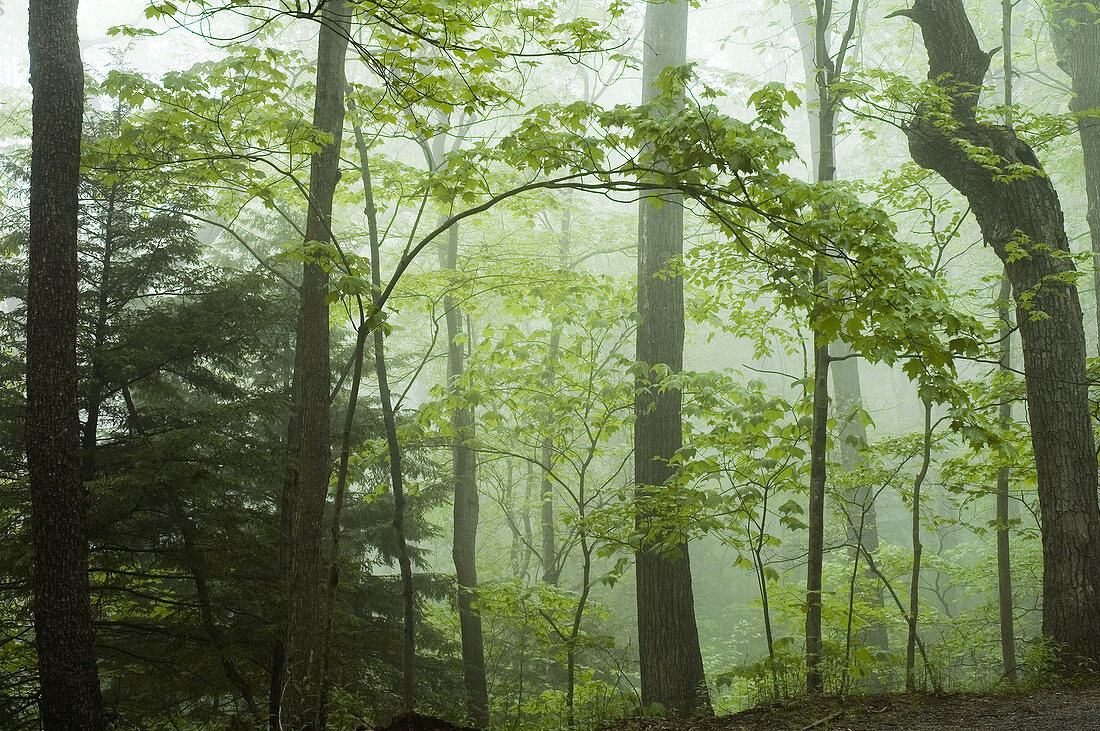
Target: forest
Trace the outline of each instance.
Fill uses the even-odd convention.
[[[380,728],[570,729],[679,728],[829,728],[872,700],[978,696],[1025,714],[1084,688],[1093,706],[1076,721],[900,724],[910,728],[1082,728],[1099,717],[1100,627],[1100,10],[1074,0],[84,0],[0,2],[0,729],[307,731]],[[768,704],[804,702],[794,720],[776,721]]]

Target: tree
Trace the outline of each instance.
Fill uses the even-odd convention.
[[[303,263],[297,341],[296,387],[300,389],[298,421],[300,448],[291,524],[290,582],[280,718],[283,727],[295,731],[318,728],[323,710],[320,695],[321,648],[317,640],[320,610],[322,562],[321,553],[322,525],[332,466],[329,422],[330,378],[328,274],[329,251],[332,240],[332,201],[340,173],[340,148],[344,116],[345,56],[350,28],[351,9],[335,1],[323,5],[318,40],[317,78],[313,126],[333,138],[311,157],[309,193],[305,238],[313,250]]]
[[[995,126],[976,119],[977,97],[993,53],[982,51],[960,0],[916,0],[912,8],[894,13],[912,19],[921,29],[929,60],[930,93],[934,95],[904,127],[914,162],[937,172],[968,199],[986,243],[1002,261],[1012,286],[1023,351],[1027,396],[1038,481],[1044,560],[1043,597],[1043,632],[1054,642],[1062,670],[1072,673],[1087,664],[1100,662],[1100,508],[1097,501],[1097,465],[1089,409],[1082,316],[1062,213],[1056,191],[1031,148],[1008,126]]]
[[[1085,171],[1085,189],[1087,201],[1087,223],[1089,228],[1094,270],[1093,279],[1098,348],[1100,345],[1100,118],[1097,111],[1100,106],[1100,14],[1094,4],[1067,0],[1047,0],[1046,5],[1051,35],[1059,65],[1071,80],[1072,97],[1069,108],[1076,114]],[[1010,47],[1006,45],[1006,56]]]
[[[1015,683],[1017,678],[1013,599],[1009,539],[1009,486],[1011,478],[1011,468],[1004,466],[997,471],[995,519],[997,531],[998,607],[1003,675],[1011,683]],[[1013,0],[1002,0],[1002,31],[1005,115],[1004,120],[1006,126],[1013,125],[1013,37],[1012,32]],[[1000,322],[999,335],[1000,340],[999,369],[1004,376],[1010,374],[1012,358],[1011,352],[1013,323],[1009,309],[1009,300],[1011,296],[1011,284],[1007,277],[1002,277],[997,300],[997,311]],[[1006,431],[1011,424],[1013,405],[1011,400],[1005,399],[999,407],[999,426]],[[1094,238],[1094,252],[1100,245],[1100,235]],[[1094,290],[1100,295],[1100,287]]]
[[[678,373],[683,367],[684,313],[682,277],[668,272],[678,262],[683,246],[683,219],[682,198],[668,192],[639,202],[638,271],[638,322],[636,358],[639,363],[635,408],[635,480],[638,497],[637,530],[643,541],[636,551],[637,606],[642,705],[658,703],[667,711],[680,716],[706,713],[710,711],[695,617],[687,539],[673,539],[652,527],[656,517],[649,499],[653,487],[664,485],[676,472],[670,460],[682,446],[681,393],[676,389],[659,389],[655,383],[664,372]],[[688,2],[646,2],[643,62],[643,104],[657,97],[663,70],[684,64],[686,55]]]
[[[836,411],[842,424],[840,446],[842,465],[849,471],[858,467],[860,453],[852,441],[866,442],[866,433],[859,413],[862,409],[858,364],[850,347],[842,341],[837,360],[830,353],[830,342],[814,327],[813,429],[811,436],[811,464],[809,485],[806,636],[807,688],[812,694],[823,691],[823,676],[818,668],[822,654],[821,604],[822,565],[824,550],[824,504],[829,403],[828,380],[832,369],[837,395]],[[860,0],[854,0],[848,12],[847,25],[834,56],[829,47],[829,36],[833,10],[831,2],[815,2],[812,43],[802,50],[808,81],[812,79],[818,100],[817,113],[811,117],[812,162],[818,183],[836,179],[836,117],[843,93],[837,89],[837,82],[845,70],[845,61],[851,46]],[[869,489],[858,486],[843,509],[848,518],[847,534],[854,547],[853,556],[858,562],[860,549],[874,550],[878,538]],[[820,265],[814,265],[814,286],[828,289],[828,282],[821,276]],[[810,48],[813,58],[806,59]]]
[[[53,2],[32,0],[29,7],[29,38],[33,95],[27,329],[27,402],[25,439],[31,496],[31,524],[34,548],[34,616],[41,688],[40,709],[44,729],[103,729],[106,725],[95,657],[88,580],[88,550],[84,489],[81,478],[76,342],[78,317],[77,218],[81,135],[84,100],[84,75],[79,46],[76,0]]]
[[[477,589],[476,544],[479,509],[475,417],[472,403],[459,394],[460,405],[451,411],[451,429],[453,436],[451,450],[454,490],[452,555],[458,587],[458,603],[467,709],[469,720],[482,728],[488,725],[488,702],[481,617],[473,605]],[[447,343],[447,364],[446,373],[448,389],[458,391],[465,372],[466,342],[467,337],[462,308],[449,291],[443,298]],[[458,265],[459,230],[456,223],[447,230],[447,237],[439,248],[439,262],[442,270],[454,273]]]

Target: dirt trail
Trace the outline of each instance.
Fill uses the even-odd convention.
[[[777,730],[830,731],[877,731],[881,729],[904,729],[908,731],[956,730],[1039,731],[1100,731],[1100,684],[1086,687],[1044,689],[1018,694],[880,695],[802,699],[773,703],[721,718],[676,721],[661,719],[632,719],[602,727],[607,731],[765,731]]]

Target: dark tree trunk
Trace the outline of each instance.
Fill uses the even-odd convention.
[[[1017,681],[1014,626],[1014,619],[1009,538],[1009,491],[1011,471],[1008,466],[998,469],[996,489],[996,512],[999,630],[1002,653],[1003,676],[1012,684]],[[1002,50],[1004,82],[1005,125],[1013,124],[1013,42],[1012,25],[1014,0],[1002,0]],[[1007,377],[1011,372],[1011,348],[1013,325],[1009,308],[1012,284],[1003,276],[997,300],[1000,344],[999,369]],[[1013,405],[1011,400],[1005,397],[999,407],[999,424],[1002,430],[1007,430],[1011,424]]]
[[[1045,4],[1049,13],[1051,34],[1060,66],[1071,78],[1073,96],[1070,103],[1071,110],[1079,115],[1078,124],[1083,156],[1087,205],[1087,223],[1089,228],[1094,268],[1093,281],[1097,335],[1097,347],[1100,348],[1100,118],[1094,116],[1100,105],[1100,11],[1091,3],[1058,1]]]
[[[910,605],[907,619],[908,625],[906,663],[906,690],[913,693],[916,689],[916,681],[915,662],[918,639],[919,597],[922,545],[920,532],[921,500],[921,490],[930,466],[932,438],[931,401],[925,400],[923,404],[924,412],[924,430],[922,444],[922,461],[920,469],[914,480],[912,499],[911,526],[912,558],[910,581]]]
[[[297,485],[297,455],[300,450],[300,431],[299,427],[300,397],[299,375],[301,371],[299,353],[295,347],[288,355],[291,406],[287,424],[287,453],[290,457],[283,479],[278,504],[279,529],[278,538],[278,573],[279,587],[282,593],[279,607],[281,618],[279,626],[280,631],[272,650],[268,703],[269,731],[280,731],[280,713],[285,661],[285,639],[290,580],[291,526],[294,512],[293,508]]]
[[[107,386],[107,375],[103,362],[102,351],[106,341],[109,310],[110,292],[113,271],[112,262],[115,245],[115,231],[116,205],[119,187],[113,184],[108,192],[107,207],[102,229],[103,251],[97,287],[96,308],[90,353],[92,378],[86,398],[87,417],[82,434],[82,480],[87,481],[94,479],[96,468],[96,451],[99,419]]]
[[[33,90],[29,260],[27,308],[27,405],[25,435],[31,498],[31,528],[34,550],[34,622],[40,686],[39,709],[44,730],[106,728],[94,648],[88,578],[88,551],[84,488],[82,482],[76,345],[78,317],[77,223],[80,150],[84,93],[75,0],[31,0],[29,7],[30,78]]]
[[[321,729],[326,727],[332,681],[333,634],[340,575],[340,552],[342,532],[342,516],[347,488],[352,436],[362,375],[365,346],[368,333],[366,309],[360,300],[360,319],[356,328],[357,337],[352,356],[352,373],[349,385],[349,396],[344,416],[330,531],[327,579],[324,608],[324,626],[322,642],[321,697]],[[384,370],[384,354],[382,354],[382,364]],[[412,710],[411,705],[404,710]]]
[[[227,678],[240,694],[252,718],[257,718],[259,709],[250,685],[240,672],[231,656],[231,645],[218,624],[209,585],[210,570],[194,519],[187,513],[182,501],[173,493],[169,504],[173,517],[182,539],[182,558],[194,581],[200,618],[204,629]],[[178,489],[173,485],[168,488],[174,492]]]
[[[912,9],[900,12],[921,26],[930,66],[929,78],[951,77],[945,90],[953,104],[954,139],[948,137],[925,108],[905,127],[911,153],[918,165],[937,171],[968,199],[986,241],[1004,263],[1017,306],[1016,316],[1022,341],[1029,413],[1038,479],[1044,561],[1043,632],[1055,642],[1063,670],[1070,673],[1086,662],[1100,663],[1100,508],[1097,501],[1097,466],[1089,410],[1082,315],[1058,196],[1030,147],[1016,136],[1012,128],[975,122],[974,106],[992,55],[981,50],[960,0],[916,0]],[[1002,160],[1001,169],[1013,164],[1034,167],[1032,174],[1006,181],[996,178],[988,166],[970,159],[955,140],[991,150]]]
[[[650,523],[662,520],[642,506],[637,513],[638,533],[657,539],[636,552],[636,574],[641,697],[644,706],[659,702],[669,713],[684,716],[711,712],[696,625],[687,539],[674,548],[659,545],[666,542],[661,529],[653,530]],[[650,200],[640,201],[639,212],[637,361],[677,372],[682,369],[684,330],[683,282],[679,276],[658,276],[683,254],[683,213],[679,197],[665,193],[660,209]],[[682,447],[681,392],[670,389],[658,393],[649,381],[657,375],[652,370],[638,382],[635,406],[635,484],[641,502],[645,502],[650,486],[663,486],[675,473],[668,460]],[[644,33],[643,102],[656,97],[655,81],[665,67],[682,65],[686,57],[688,2],[651,2],[647,2]]]
[[[1015,647],[1013,595],[1012,591],[1009,537],[1009,493],[1011,470],[1007,467],[1001,467],[997,472],[996,508],[999,625],[1004,677],[1014,684],[1017,678]],[[1000,291],[998,311],[1001,321],[1000,336],[1001,340],[1000,367],[1003,374],[1011,371],[1011,341],[1012,325],[1008,304],[1011,286],[1007,279],[1003,279]],[[999,420],[1002,430],[1010,427],[1012,416],[1012,402],[1005,397],[999,408]],[[1005,0],[1006,4],[1013,0]]]
[[[394,497],[394,513],[393,524],[401,578],[403,631],[402,644],[402,699],[405,712],[412,712],[416,699],[416,682],[415,651],[416,645],[415,588],[413,584],[412,563],[407,541],[405,524],[406,506],[403,477],[403,455],[398,435],[392,396],[388,380],[388,369],[385,351],[385,331],[380,322],[360,322],[360,338],[364,337],[367,327],[373,327],[375,373],[377,380],[389,461],[391,487]],[[359,155],[361,177],[364,189],[364,210],[369,232],[372,290],[372,317],[379,318],[381,310],[381,241],[369,162],[369,149],[358,121],[354,127],[356,145]],[[347,468],[342,454],[341,470]]]
[[[822,582],[824,543],[824,500],[826,477],[826,452],[827,442],[829,349],[823,337],[814,332],[814,386],[812,402],[812,426],[810,444],[810,468],[807,518],[808,530],[806,596],[805,649],[807,670],[806,687],[808,693],[816,694],[824,691],[824,679],[820,666],[823,651],[822,630]],[[819,271],[815,269],[815,287],[821,286]]]
[[[329,419],[329,397],[330,383],[328,277],[322,265],[326,255],[321,251],[304,263],[297,339],[300,393],[298,471],[291,526],[290,582],[281,715],[282,728],[292,731],[317,728],[321,719],[320,680],[321,648],[318,642],[322,589],[321,543],[324,511],[332,466]],[[332,199],[339,176],[339,155],[344,115],[345,55],[351,11],[331,1],[323,6],[319,32],[314,127],[333,136],[334,142],[312,156],[305,237],[311,242],[331,242]]]
[[[829,404],[828,383],[831,366],[837,373],[838,406],[843,418],[841,449],[846,469],[855,469],[860,459],[859,451],[845,439],[852,436],[867,438],[857,414],[860,398],[859,376],[855,360],[843,360],[832,366],[829,343],[814,329],[814,366],[813,419],[810,449],[811,459],[808,508],[807,601],[806,632],[807,692],[820,693],[824,688],[824,679],[820,669],[823,648],[821,612],[822,568],[824,553],[824,497],[827,473],[826,466]],[[817,182],[832,181],[836,176],[836,154],[835,143],[836,113],[841,94],[833,86],[842,73],[854,30],[859,0],[853,0],[849,12],[849,23],[834,56],[829,47],[829,34],[832,21],[832,3],[816,2],[813,23],[812,57],[804,46],[803,55],[808,79],[813,79],[819,102],[815,120],[811,119],[811,143],[817,142],[813,160]],[[854,545],[871,538],[877,539],[873,512],[868,512],[869,490],[863,489],[852,496],[843,507],[848,516],[848,534]],[[822,280],[820,266],[815,266],[813,285],[824,292],[829,284]],[[851,520],[852,507],[860,510],[859,521]],[[805,24],[800,24],[800,34],[806,35]],[[872,551],[875,545],[864,545],[865,550]],[[791,0],[793,14],[798,0]],[[859,548],[854,551],[854,560],[858,560]],[[842,346],[844,354],[849,354],[849,348]]]
[[[479,498],[477,480],[477,454],[474,446],[475,424],[473,409],[468,406],[454,409],[451,417],[454,436],[452,447],[452,462],[455,493],[453,511],[454,529],[452,553],[456,574],[467,710],[470,722],[481,728],[488,727],[488,699],[481,618],[472,605],[477,589],[476,544],[479,510]],[[447,376],[450,389],[456,388],[465,371],[465,346],[461,337],[464,331],[462,310],[451,294],[446,294],[444,300],[448,347]],[[456,271],[458,262],[458,230],[456,225],[449,228],[447,241],[440,249],[440,264],[446,271]]]

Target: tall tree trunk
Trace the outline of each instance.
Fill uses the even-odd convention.
[[[1079,115],[1078,124],[1084,164],[1087,205],[1087,223],[1089,228],[1094,269],[1093,276],[1094,300],[1097,334],[1097,348],[1100,349],[1100,119],[1095,115],[1100,105],[1100,12],[1093,3],[1051,0],[1047,3],[1051,34],[1059,65],[1071,78],[1073,96],[1070,102],[1071,111]]]
[[[455,408],[451,415],[453,433],[452,460],[454,483],[454,533],[452,553],[457,578],[464,679],[469,720],[482,729],[488,725],[488,701],[481,617],[472,606],[477,590],[476,551],[476,538],[479,510],[479,500],[477,480],[477,456],[473,442],[475,438],[475,422],[472,407]],[[460,336],[464,333],[462,309],[451,294],[446,294],[444,300],[448,347],[447,376],[450,389],[456,389],[465,371],[465,344]],[[445,245],[440,247],[440,265],[447,271],[456,271],[458,262],[458,227],[450,227]]]
[[[1002,652],[1003,675],[1011,683],[1016,683],[1016,670],[1014,620],[1009,541],[1009,490],[1011,471],[1008,466],[998,469],[996,491],[996,509],[999,627]],[[1013,123],[1013,50],[1012,15],[1014,0],[1002,0],[1002,48],[1004,84],[1005,125],[1011,127]],[[997,303],[998,309],[1000,348],[999,368],[1003,377],[1011,374],[1011,336],[1013,328],[1008,302],[1011,295],[1011,284],[1007,277],[1002,277]],[[1002,430],[1008,430],[1012,419],[1012,402],[1006,397],[999,406],[999,422]]]
[[[35,641],[40,685],[39,709],[45,731],[106,728],[94,648],[88,578],[88,550],[84,487],[82,483],[77,365],[78,291],[77,235],[80,150],[85,78],[79,51],[76,0],[31,0],[29,7],[30,78],[33,91],[27,325],[27,403],[25,435],[31,499],[31,529],[34,550],[33,573]]]
[[[369,150],[360,126],[357,122],[354,127],[357,150],[359,154],[361,178],[364,188],[364,210],[368,226],[370,245],[372,304],[371,319],[360,324],[360,337],[364,336],[366,329],[372,326],[374,334],[375,374],[377,380],[389,461],[391,486],[394,497],[394,514],[393,523],[401,581],[403,630],[402,647],[402,693],[403,711],[410,712],[414,710],[416,697],[415,649],[416,645],[415,614],[415,589],[413,583],[412,564],[406,536],[405,517],[406,503],[403,476],[403,456],[397,430],[392,395],[388,380],[388,369],[385,353],[385,333],[381,319],[381,244],[369,162]]]
[[[540,464],[542,471],[540,487],[542,556],[542,580],[549,584],[556,584],[562,568],[558,560],[554,519],[554,498],[552,474],[553,466],[553,416],[548,414],[543,425],[545,431],[540,450]],[[559,357],[562,325],[554,319],[551,323],[551,330],[544,381],[549,393],[553,391],[556,377],[557,362]],[[571,228],[571,216],[570,199],[567,193],[563,203],[563,209],[559,239],[559,264],[562,270],[568,269]]]
[[[102,229],[103,252],[97,286],[96,307],[90,352],[92,377],[86,400],[87,417],[82,434],[82,480],[87,481],[94,479],[96,468],[96,449],[98,434],[98,424],[107,385],[107,375],[103,362],[102,351],[106,341],[113,268],[112,263],[115,245],[115,232],[114,227],[119,186],[116,182],[108,191],[107,208]]]
[[[1001,467],[997,474],[996,499],[996,512],[999,622],[1004,677],[1012,683],[1016,683],[1016,668],[1013,600],[1009,543],[1010,532],[1009,519],[1009,493],[1011,468]],[[1001,323],[1000,368],[1003,375],[1011,372],[1011,341],[1012,325],[1008,304],[1010,285],[1005,277],[1000,288],[998,312]],[[1005,397],[999,408],[999,421],[1002,429],[1007,429],[1012,420],[1012,402]],[[1003,0],[1007,4],[1013,0]]]
[[[320,728],[326,728],[332,679],[333,632],[340,571],[340,549],[342,533],[342,515],[348,480],[352,433],[362,377],[364,353],[369,329],[366,309],[360,299],[360,318],[356,328],[356,341],[352,356],[352,372],[349,387],[349,395],[342,428],[336,486],[331,520],[327,579],[324,608],[324,628],[322,640],[322,664],[320,677],[321,717]]]
[[[904,127],[914,161],[937,172],[967,197],[987,243],[1003,261],[1016,301],[1038,482],[1044,561],[1043,600],[1043,632],[1055,643],[1062,671],[1069,672],[1100,663],[1100,506],[1097,501],[1097,465],[1091,427],[1085,366],[1085,343],[1080,304],[1072,277],[1074,271],[1057,194],[1030,147],[1016,136],[1012,128],[976,122],[974,107],[992,55],[980,48],[960,0],[915,0],[913,9],[898,12],[920,25],[929,57],[930,79],[951,78],[945,90],[952,102],[952,137],[923,109]],[[1021,164],[1035,168],[1034,174],[1005,180],[996,178],[987,164],[970,159],[956,140],[993,151],[1006,164]]]
[[[824,498],[826,478],[826,459],[828,408],[828,388],[829,349],[824,337],[819,332],[813,332],[814,387],[812,397],[812,424],[810,446],[810,466],[807,520],[808,528],[805,641],[807,673],[806,684],[807,692],[813,695],[824,691],[824,678],[820,668],[823,650],[822,627],[822,583],[824,540]],[[823,287],[819,268],[814,268],[814,288]]]
[[[287,421],[287,453],[290,457],[284,474],[279,497],[278,510],[279,525],[278,540],[278,582],[283,594],[279,608],[281,617],[272,652],[268,701],[269,731],[281,731],[280,713],[285,663],[285,643],[287,611],[290,581],[291,531],[297,482],[297,455],[300,450],[299,416],[300,412],[300,354],[297,348],[288,348],[287,366],[289,373],[289,387],[291,395],[290,412]]]
[[[319,728],[322,708],[320,696],[321,650],[318,640],[322,591],[321,586],[323,517],[332,466],[329,419],[330,378],[328,280],[324,266],[326,254],[320,250],[303,264],[297,343],[300,369],[299,463],[291,526],[290,582],[280,722],[289,731]],[[322,8],[318,45],[316,94],[313,126],[333,136],[334,141],[312,156],[305,237],[308,242],[332,242],[332,202],[339,175],[340,145],[344,115],[345,57],[350,21],[350,9],[337,2],[327,2]]]
[[[913,693],[916,689],[915,661],[918,637],[919,599],[919,589],[922,547],[920,531],[921,501],[921,490],[930,466],[932,429],[931,414],[931,402],[924,400],[924,428],[922,446],[922,461],[920,469],[914,480],[911,519],[912,561],[910,583],[910,606],[908,616],[908,631],[906,661],[906,690]]]
[[[806,643],[807,676],[807,692],[820,694],[824,687],[824,679],[819,667],[823,651],[821,615],[822,570],[824,547],[824,497],[826,478],[826,454],[828,423],[828,379],[831,360],[828,341],[815,329],[813,333],[813,349],[814,357],[813,424],[811,433],[808,526]],[[852,0],[848,27],[842,37],[835,57],[830,50],[828,40],[832,18],[832,2],[817,0],[815,4],[812,64],[807,64],[807,72],[812,74],[818,98],[815,168],[818,182],[833,181],[836,176],[835,141],[836,111],[840,98],[833,86],[842,72],[854,30],[858,0]],[[858,371],[852,371],[856,361],[852,361],[845,372],[846,406],[850,407],[853,399],[858,399]],[[829,284],[822,279],[820,267],[815,265],[813,276],[815,289],[825,290]],[[855,541],[864,540],[862,531]],[[865,525],[865,514],[859,524]]]
[[[645,504],[651,487],[665,484],[675,472],[669,461],[682,445],[681,392],[672,389],[658,391],[649,380],[658,376],[653,367],[663,367],[674,373],[682,369],[684,330],[683,282],[679,276],[660,276],[683,252],[683,215],[680,197],[663,193],[661,208],[645,198],[639,203],[637,360],[651,368],[636,386],[635,415],[635,482],[640,504]],[[636,516],[639,535],[656,535],[657,544],[643,545],[636,553],[637,602],[641,695],[643,705],[659,703],[670,713],[682,716],[711,713],[695,618],[688,545],[686,539],[673,550],[661,545],[661,529],[653,530],[651,524],[662,519],[640,506]],[[665,67],[683,65],[686,57],[688,2],[649,2],[645,9],[642,96],[643,103],[657,97],[656,80]]]

